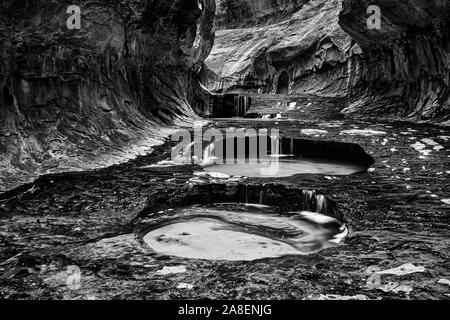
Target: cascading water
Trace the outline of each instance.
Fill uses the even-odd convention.
[[[269,137],[271,138],[271,153],[270,157],[276,158],[287,157],[293,157],[294,155],[294,141],[291,137],[289,144],[289,152],[285,154],[284,152],[283,154],[283,145],[281,137],[278,135],[277,135]]]
[[[279,157],[282,155],[282,151],[281,149],[282,147],[280,143],[280,136],[278,135],[274,136],[271,136],[271,157]]]
[[[321,213],[326,211],[326,200],[324,196],[322,195],[317,195],[316,198],[317,207],[316,210]]]
[[[364,171],[371,165],[369,156],[354,147],[343,144],[341,148],[348,148],[346,152],[336,153],[337,159],[330,159],[331,152],[324,152],[320,144],[292,138],[280,137],[278,133],[271,132],[270,139],[265,135],[261,136],[255,135],[244,138],[238,138],[218,140],[208,144],[200,156],[192,156],[192,149],[195,143],[190,144],[186,146],[176,154],[172,154],[172,159],[168,159],[146,167],[183,165],[194,164],[203,166],[205,171],[223,174],[229,176],[262,177],[287,177],[299,174],[317,174],[333,176],[348,175]],[[219,145],[226,149],[221,150],[217,149]],[[347,158],[355,160],[339,160]],[[333,152],[337,149],[330,148]],[[320,158],[321,154],[325,158]],[[303,156],[304,151],[307,155]]]
[[[213,165],[218,158],[215,155],[215,145],[213,141],[212,143],[207,146],[204,151],[203,156],[202,166],[206,166]]]
[[[208,160],[213,156],[210,148],[213,146],[208,146],[204,151],[206,160],[205,165],[205,171],[216,172],[231,176],[262,177],[286,177],[298,174],[348,175],[368,169],[364,165],[357,162],[334,160],[335,159],[307,158],[302,156],[301,144],[293,138],[283,138],[272,132],[267,146],[270,151],[267,154],[267,149],[261,154],[256,155],[250,152],[250,144],[255,142],[250,140],[236,139],[233,145],[238,146],[235,150],[247,150],[245,156],[236,156],[236,159],[244,160],[236,163],[233,159],[226,159],[221,163]],[[259,144],[259,151],[263,150],[260,145],[267,143],[257,138],[256,144]],[[351,153],[347,155],[351,158]]]
[[[235,96],[234,99],[234,104],[235,112],[237,117],[243,117],[247,112],[250,108],[251,102],[251,98],[246,96]]]

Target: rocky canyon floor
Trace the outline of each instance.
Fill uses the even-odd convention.
[[[329,99],[310,96],[266,96],[255,100],[250,113],[259,115],[282,114],[280,119],[211,119],[204,129],[217,128],[223,132],[228,128],[279,128],[282,136],[313,141],[327,141],[359,144],[375,161],[368,171],[344,176],[305,174],[276,178],[246,178],[202,173],[203,168],[197,165],[155,166],[159,161],[170,159],[172,141],[155,148],[152,152],[123,164],[91,171],[48,175],[0,195],[0,298],[13,299],[235,299],[448,299],[450,295],[450,243],[449,222],[450,128],[424,125],[344,119],[339,112],[346,103],[345,99]],[[331,210],[323,213],[337,215],[347,226],[349,233],[339,245],[306,255],[293,255],[248,261],[210,260],[170,256],[155,252],[142,241],[144,229],[167,220],[182,207],[228,201],[273,205],[287,214],[297,202],[306,201],[305,195],[324,195]],[[81,275],[79,285],[75,288],[67,285],[73,266],[79,268]]]

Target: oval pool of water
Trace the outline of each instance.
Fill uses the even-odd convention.
[[[204,171],[213,172],[217,172],[229,175],[252,177],[287,177],[298,174],[311,174],[332,175],[336,176],[341,175],[349,175],[366,170],[364,166],[356,163],[335,161],[320,159],[307,159],[288,157],[283,158],[282,157],[269,161],[264,161],[256,160],[252,163],[229,163],[209,165],[204,167]]]
[[[240,204],[222,204],[211,206],[193,206],[180,209],[175,213],[173,218],[157,226],[144,235],[143,240],[151,249],[161,254],[185,258],[214,260],[247,261],[268,258],[275,258],[290,255],[304,255],[314,253],[325,248],[336,246],[348,233],[346,226],[336,219],[316,213],[308,212],[301,212],[291,213],[287,216],[277,212],[274,208],[260,205],[256,206]]]
[[[284,138],[277,136],[266,137],[256,136],[242,138],[233,138],[215,141],[206,146],[203,152],[203,160],[202,165],[205,171],[222,173],[228,175],[252,177],[286,177],[301,174],[316,174],[337,176],[342,175],[349,175],[360,172],[366,171],[374,161],[360,146],[346,143],[323,141],[314,141],[302,139]]]

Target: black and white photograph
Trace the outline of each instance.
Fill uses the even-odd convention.
[[[165,310],[184,319],[270,317],[277,315],[276,302],[341,301],[450,301],[450,0],[0,0],[0,300],[24,301],[110,300],[175,302]],[[207,301],[229,301],[210,308]]]

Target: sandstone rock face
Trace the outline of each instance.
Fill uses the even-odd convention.
[[[383,0],[375,2],[381,9],[381,29],[368,30],[366,21],[368,16],[366,12],[367,8],[374,1],[365,0],[361,1],[345,0],[339,17],[342,28],[355,39],[364,52],[359,74],[360,87],[365,91],[346,111],[351,114],[361,116],[374,115],[418,121],[430,121],[450,124],[449,90],[450,72],[450,2],[438,0],[419,0],[397,1]]]
[[[309,2],[306,0],[279,0],[275,1],[271,0],[262,0],[254,1],[248,0],[244,1],[240,0],[219,0],[217,3],[217,10],[215,20],[216,27],[220,29],[240,29],[246,27],[274,24],[282,21],[291,18],[294,13],[302,7],[304,3]]]
[[[303,94],[338,97],[348,97],[349,106],[343,112],[354,117],[372,117],[449,124],[449,72],[450,50],[449,35],[450,3],[446,1],[410,0],[401,2],[386,0],[375,2],[381,9],[381,30],[368,30],[367,21],[371,14],[366,11],[373,1],[345,0],[275,1],[227,0],[217,0],[216,24],[219,30],[216,34],[216,42],[202,72],[202,81],[211,90],[219,92]]]
[[[213,23],[215,8],[214,0],[98,1],[76,1],[81,10],[81,29],[69,30],[66,23],[71,14],[66,11],[73,1],[49,0],[27,1],[8,0],[0,2],[0,191],[16,185],[20,176],[26,181],[38,174],[58,171],[88,169],[123,161],[150,147],[167,134],[169,123],[195,117],[193,109],[199,112],[205,107],[205,94],[199,84],[196,76],[214,41]]]
[[[341,96],[346,94],[347,88],[353,86],[348,81],[348,58],[360,52],[354,49],[351,37],[342,30],[338,23],[341,0],[284,1],[218,0],[216,24],[219,29],[216,34],[216,41],[212,51],[206,62],[206,67],[203,71],[203,80],[207,87],[215,91],[257,92],[264,93],[311,93],[326,96]],[[240,15],[237,14],[238,1],[242,10]]]

